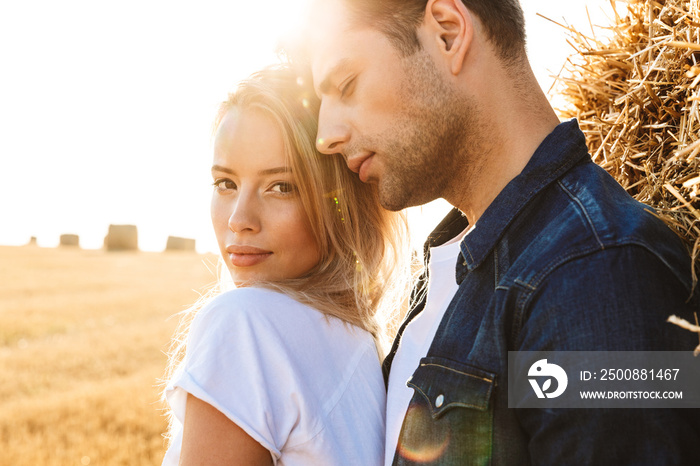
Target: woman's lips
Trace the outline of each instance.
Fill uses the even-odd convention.
[[[250,246],[232,246],[227,246],[226,250],[233,266],[238,267],[248,267],[256,265],[264,261],[272,255],[273,252]]]

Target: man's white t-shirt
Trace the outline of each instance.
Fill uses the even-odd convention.
[[[182,443],[182,430],[188,393],[214,406],[269,451],[275,465],[378,465],[382,463],[384,444],[385,389],[379,360],[373,338],[369,333],[335,318],[328,318],[320,312],[281,293],[261,288],[240,288],[219,295],[196,314],[189,336],[185,358],[166,388],[166,398],[176,418],[172,441],[162,465],[178,465]]]
[[[398,349],[392,362],[388,386],[386,423],[385,466],[392,464],[400,432],[407,409],[414,391],[405,384],[417,368],[421,359],[426,355],[445,312],[458,288],[455,277],[457,260],[460,250],[460,242],[469,230],[466,230],[445,244],[430,248],[430,257],[428,267],[429,282],[425,307],[422,312],[407,325],[402,335]]]

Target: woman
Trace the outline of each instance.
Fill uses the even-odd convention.
[[[270,68],[245,80],[221,107],[215,125],[213,176],[212,219],[221,254],[237,288],[212,298],[195,314],[185,340],[170,360],[174,370],[164,394],[172,410],[171,443],[163,464],[282,464],[286,465],[381,464],[383,455],[385,389],[380,367],[382,331],[378,316],[387,309],[397,309],[407,294],[410,256],[404,217],[381,209],[375,188],[363,184],[346,167],[343,158],[319,155],[314,146],[318,101],[289,68]]]

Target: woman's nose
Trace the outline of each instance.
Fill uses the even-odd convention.
[[[239,233],[247,231],[255,232],[260,230],[260,207],[255,194],[242,192],[235,201],[233,207],[228,223],[229,229],[235,233]]]

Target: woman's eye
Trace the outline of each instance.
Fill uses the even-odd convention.
[[[296,193],[297,189],[295,184],[290,182],[278,182],[271,187],[271,191],[282,194],[291,194]]]
[[[218,179],[214,181],[213,185],[216,190],[220,192],[226,191],[229,190],[235,190],[237,186],[236,186],[234,182],[228,179]]]

